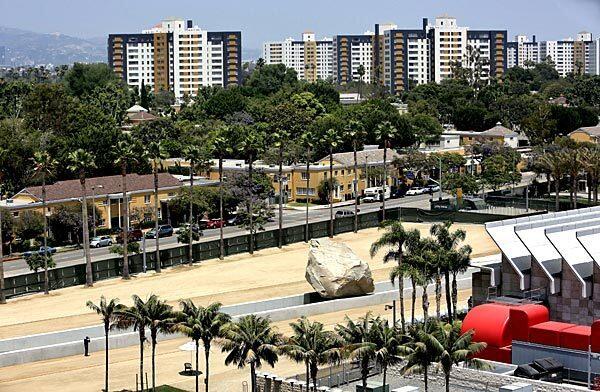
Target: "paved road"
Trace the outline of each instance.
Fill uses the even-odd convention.
[[[417,196],[409,196],[399,199],[386,200],[386,209],[391,207],[400,206],[418,208],[429,208],[429,203],[430,195],[419,195]],[[56,254],[54,256],[57,267],[61,267],[86,263],[83,254],[83,250],[73,250]],[[5,276],[7,277],[29,273],[29,268],[23,259],[5,261],[4,267],[5,269]],[[305,210],[284,209],[283,219],[284,227],[299,225],[305,223]],[[309,209],[309,220],[312,222],[321,221],[329,219],[329,208]],[[91,249],[92,260],[98,260],[112,256],[107,248],[101,248],[97,249]],[[359,206],[360,214],[379,210],[382,203],[366,203]],[[204,230],[201,241],[208,241],[219,237],[219,229]],[[247,231],[237,227],[224,227],[224,233],[225,237],[238,235]],[[177,246],[177,237],[173,236],[160,239],[161,248],[173,246]],[[276,205],[275,210],[276,215],[273,222],[269,222],[264,228],[268,229],[278,228],[278,211]],[[154,240],[148,240],[146,249],[149,253],[154,250]],[[346,209],[353,210],[354,204],[334,207],[334,210]],[[448,197],[445,193],[443,196]]]

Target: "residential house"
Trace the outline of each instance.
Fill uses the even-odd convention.
[[[600,123],[599,125],[590,127],[583,127],[576,130],[570,133],[569,136],[572,140],[579,142],[586,142],[591,143],[598,144],[600,139]]]

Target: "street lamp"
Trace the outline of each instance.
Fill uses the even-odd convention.
[[[393,326],[395,327],[397,323],[396,310],[396,300],[392,300],[392,305],[385,305],[385,310],[393,310]]]

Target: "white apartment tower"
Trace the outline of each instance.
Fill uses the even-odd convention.
[[[536,64],[540,62],[540,44],[536,40],[536,36],[534,35],[532,41],[525,35],[516,35],[515,41],[507,43],[507,67],[510,68],[517,66],[524,68],[528,68],[530,64]]]
[[[172,19],[163,21],[158,25],[139,34],[110,34],[108,40],[109,65],[129,85],[141,88],[142,84],[152,87],[155,91],[166,90],[173,91],[177,100],[182,100],[185,96],[194,97],[201,87],[212,86],[225,87],[241,83],[241,32],[210,32],[193,25],[191,20]]]
[[[314,32],[304,32],[300,41],[289,38],[283,41],[269,42],[263,44],[263,58],[266,64],[283,64],[287,67],[295,70],[299,79],[315,82],[318,78],[324,80],[333,77],[333,40],[330,38],[325,38],[317,41]]]

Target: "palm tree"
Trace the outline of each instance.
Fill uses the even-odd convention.
[[[342,343],[338,336],[332,332],[324,330],[324,324],[317,322],[310,322],[306,317],[302,317],[296,322],[290,324],[294,333],[285,345],[282,346],[281,351],[294,360],[298,362],[304,362],[307,368],[306,379],[309,386],[309,374],[312,381],[314,390],[317,390],[318,367],[321,365],[340,363],[342,356]]]
[[[364,65],[360,64],[357,70],[357,72],[359,76],[359,83],[358,90],[360,98],[362,99],[362,91],[363,79],[366,72]]]
[[[487,363],[479,359],[472,358],[486,348],[486,343],[480,342],[471,342],[475,331],[471,330],[461,334],[461,322],[457,320],[452,323],[442,324],[440,323],[433,334],[432,344],[436,346],[436,351],[439,352],[438,367],[444,372],[446,392],[450,392],[450,379],[452,367],[464,362],[479,369],[490,368]]]
[[[472,248],[468,245],[465,245],[457,250],[450,252],[449,257],[449,263],[448,267],[452,275],[452,287],[451,291],[452,301],[452,308],[454,311],[454,316],[456,319],[458,313],[457,306],[457,299],[458,295],[457,290],[457,275],[466,272],[470,265],[470,256],[472,252]]]
[[[190,300],[179,302],[182,310],[177,317],[179,322],[175,325],[176,330],[191,338],[196,343],[196,391],[198,392],[198,378],[199,374],[198,367],[198,356],[199,340],[203,343],[205,355],[205,391],[209,392],[209,359],[211,347],[213,340],[221,337],[224,326],[230,322],[230,316],[220,311],[222,305],[219,303],[213,303],[206,307],[198,307]]]
[[[158,169],[161,161],[168,158],[169,155],[164,141],[151,141],[146,147],[146,154],[152,162],[153,175],[154,179],[154,206],[155,232],[158,233],[159,227],[159,195],[158,191],[159,185]],[[157,273],[161,273],[160,248],[160,239],[158,234],[155,239],[156,256],[155,257],[155,269]]]
[[[282,341],[281,337],[274,329],[271,325],[270,319],[254,315],[242,316],[238,321],[228,324],[224,329],[223,339],[220,343],[222,347],[222,352],[228,352],[225,362],[226,365],[235,364],[241,369],[250,364],[251,374],[251,392],[257,392],[256,381],[256,369],[260,369],[264,361],[272,367],[273,367],[278,360],[278,346]]]
[[[412,290],[411,295],[411,324],[415,324],[415,310],[416,306],[417,284],[422,280],[422,274],[420,270],[414,266],[409,264],[411,260],[410,256],[406,258],[401,266],[395,266],[390,272],[390,281],[393,282],[397,279],[402,279],[406,278],[410,279],[411,283]]]
[[[376,337],[375,342],[373,347],[375,351],[375,359],[382,369],[383,381],[384,389],[387,381],[387,371],[389,366],[394,365],[400,362],[399,352],[400,340],[401,336],[400,335],[395,327],[390,327],[387,320],[381,320],[377,323],[374,323]]]
[[[248,163],[248,180],[249,184],[247,204],[247,209],[249,221],[250,234],[249,245],[249,253],[253,255],[254,245],[254,231],[255,231],[253,223],[253,201],[255,188],[253,181],[253,161],[261,150],[265,148],[264,133],[260,127],[248,127],[239,143],[238,148],[247,159]]]
[[[127,170],[130,163],[138,159],[140,152],[140,145],[136,143],[130,135],[124,134],[117,144],[115,151],[116,158],[115,163],[120,167],[122,180],[122,195],[121,212],[122,220],[121,225],[123,237],[123,269],[122,271],[123,279],[130,279],[129,265],[128,261],[129,221],[129,198],[127,194]]]
[[[118,312],[123,309],[123,305],[119,304],[119,299],[111,299],[108,303],[104,296],[101,296],[98,306],[91,301],[87,301],[86,306],[97,313],[101,318],[103,322],[105,335],[105,386],[104,391],[109,392],[109,331],[113,329],[116,325]]]
[[[42,200],[43,222],[44,227],[43,232],[43,241],[44,249],[47,249],[48,225],[47,219],[46,202],[47,199],[46,194],[46,176],[51,175],[58,162],[49,155],[46,151],[35,151],[33,158],[35,175],[40,177],[42,182]],[[49,294],[48,260],[48,253],[43,251],[44,263],[44,294]]]
[[[377,326],[382,320],[378,317],[374,319],[369,311],[364,317],[359,318],[357,322],[352,321],[349,317],[345,316],[345,324],[340,324],[336,326],[336,331],[344,341],[345,350],[348,352],[348,356],[358,361],[360,365],[363,390],[366,390],[367,380],[369,373],[369,364],[371,360],[375,359],[377,332]]]
[[[451,220],[446,222],[433,224],[430,229],[430,233],[436,240],[441,249],[445,250],[447,253],[445,256],[442,264],[445,281],[445,290],[448,318],[449,316],[449,322],[452,322],[453,316],[456,312],[456,309],[452,307],[450,289],[450,266],[449,264],[452,259],[449,253],[457,249],[458,244],[466,239],[466,230],[458,229],[452,232],[450,230],[452,224]]]
[[[277,148],[278,152],[278,177],[279,197],[278,208],[279,206],[278,229],[278,248],[281,248],[283,244],[283,198],[284,194],[283,189],[283,154],[285,145],[289,141],[290,137],[290,132],[283,129],[279,129],[272,134],[273,145]]]
[[[144,391],[144,344],[146,341],[146,330],[150,325],[148,314],[148,303],[152,300],[153,294],[147,301],[143,301],[138,295],[132,295],[133,305],[130,307],[125,307],[117,312],[118,322],[118,327],[122,329],[133,327],[133,330],[138,332],[140,348],[140,389]]]
[[[570,178],[570,187],[570,192],[571,204],[573,209],[577,209],[578,187],[578,177],[583,167],[580,150],[576,148],[574,149],[570,149],[563,151],[561,155],[564,166]]]
[[[193,193],[194,174],[198,165],[203,158],[203,152],[199,146],[193,145],[189,145],[183,150],[184,157],[189,163],[189,172],[190,176],[189,185],[189,224],[189,264],[192,265],[193,263],[193,240],[194,236],[193,229],[193,200],[194,202]],[[158,232],[156,234],[158,237]]]
[[[594,203],[598,203],[598,182],[600,178],[600,149],[596,146],[591,147],[587,147],[582,149],[581,154],[581,160],[585,170],[586,170],[588,177],[588,185],[589,191],[588,195],[592,196],[593,193],[593,199]],[[591,200],[591,197],[587,198]]]
[[[354,168],[353,166],[354,176],[354,183],[353,188],[355,200],[354,213],[354,232],[358,232],[358,205],[359,201],[358,182],[358,169],[357,150],[359,145],[363,143],[366,133],[361,122],[354,120],[350,120],[347,125],[344,132],[346,136],[350,139],[353,148]]]
[[[305,157],[306,163],[306,205],[305,228],[305,242],[309,242],[309,203],[310,173],[310,163],[312,159],[312,149],[314,148],[316,135],[310,130],[306,130],[300,137],[301,142],[305,149],[306,153]]]
[[[232,150],[230,141],[226,136],[227,129],[220,129],[213,141],[214,152],[217,156],[218,160],[219,186],[219,216],[222,222],[224,219],[224,212],[223,201],[224,197],[223,184],[223,160],[227,155],[232,153]],[[219,235],[220,243],[220,250],[219,257],[222,261],[225,255],[223,225],[220,225],[220,231]]]
[[[559,198],[560,188],[560,182],[562,178],[565,173],[565,167],[562,155],[559,151],[554,151],[552,152],[547,152],[540,156],[539,160],[539,164],[549,172],[553,178],[555,191],[555,210],[558,211],[560,210]]]
[[[419,373],[424,375],[424,380],[425,392],[428,392],[428,375],[430,366],[438,360],[442,351],[441,347],[433,335],[436,328],[436,324],[430,323],[416,324],[409,329],[409,340],[404,344],[399,347],[399,351],[405,362],[401,368],[401,372],[406,375]]]
[[[152,387],[154,391],[156,387],[156,372],[155,359],[157,340],[159,332],[166,333],[170,333],[174,321],[173,317],[172,306],[168,305],[165,301],[160,300],[156,295],[151,295],[146,303],[146,310],[147,324],[150,331],[152,355]]]
[[[397,277],[398,281],[401,327],[403,334],[405,331],[404,298],[404,283],[403,274],[401,274],[403,261],[405,242],[414,240],[420,236],[419,232],[416,228],[407,232],[400,221],[384,221],[381,227],[387,231],[376,241],[371,245],[370,252],[371,259],[382,249],[386,247],[387,251],[382,260],[386,263],[391,260],[396,261],[398,269],[392,270],[392,284]]]
[[[82,149],[71,152],[68,156],[68,160],[70,161],[69,170],[76,172],[78,174],[82,190],[82,214],[83,236],[83,244],[86,263],[86,287],[90,287],[93,286],[93,275],[90,252],[89,245],[89,236],[87,204],[86,175],[87,170],[95,168],[95,157],[88,152]]]
[[[328,190],[330,216],[329,237],[332,238],[334,234],[333,206],[334,183],[333,174],[333,153],[342,142],[341,137],[338,131],[330,127],[322,136],[321,141],[322,145],[328,149],[329,153],[329,192]]]
[[[413,275],[417,285],[422,287],[422,303],[424,322],[427,325],[429,304],[427,288],[435,276],[436,266],[438,259],[439,248],[437,244],[433,239],[429,238],[419,239],[421,238],[414,238],[407,242],[408,251],[404,261],[419,272]]]
[[[382,196],[382,220],[386,221],[385,220],[385,192],[387,185],[387,149],[391,142],[396,138],[398,131],[389,121],[384,121],[377,127],[376,132],[376,136],[379,141],[383,144],[383,173]]]

